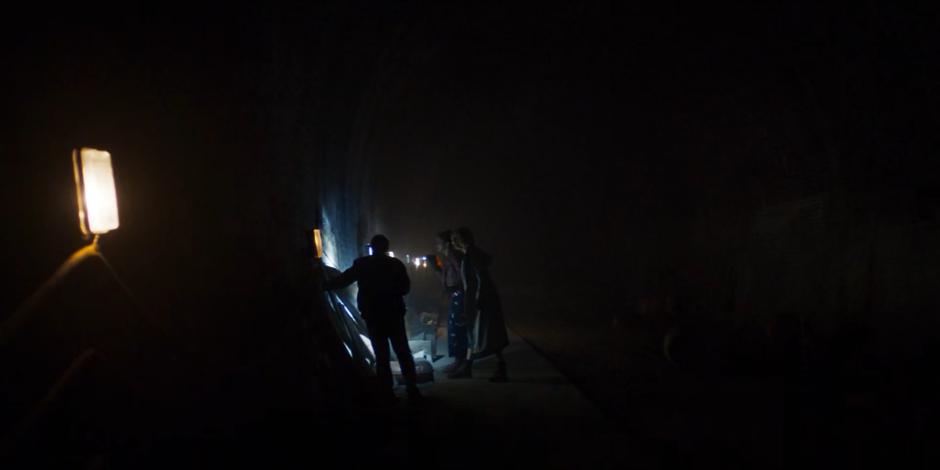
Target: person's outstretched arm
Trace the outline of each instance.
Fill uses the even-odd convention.
[[[323,286],[324,290],[332,290],[345,288],[354,282],[358,281],[360,273],[359,265],[355,262],[352,267],[349,268],[336,278],[325,282]]]

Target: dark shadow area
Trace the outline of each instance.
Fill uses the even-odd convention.
[[[602,1],[496,6],[481,3],[325,2],[286,5],[168,6],[30,6],[9,14],[0,32],[1,258],[4,281],[0,290],[0,467],[177,468],[406,465],[466,468],[522,466],[637,468],[934,468],[940,463],[936,364],[940,355],[940,175],[937,171],[938,10],[930,5],[844,5],[805,1],[736,5],[640,4]],[[414,262],[406,322],[413,351],[438,369],[446,353],[446,301],[437,275],[422,266],[440,230],[469,226],[487,254],[513,340],[505,385],[485,382],[497,362],[483,359],[472,379],[422,383],[427,402],[381,407],[353,288],[324,295],[322,283],[353,263],[376,232],[387,235],[398,258]],[[112,157],[121,225],[98,240],[105,258],[90,257],[29,302],[62,262],[90,241],[80,235],[71,154],[79,146],[107,150]],[[321,230],[323,258],[313,256],[312,229]]]

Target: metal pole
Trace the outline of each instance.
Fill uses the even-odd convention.
[[[4,345],[18,330],[40,302],[45,299],[52,290],[76,267],[89,258],[100,255],[97,235],[92,242],[74,253],[55,271],[53,275],[16,309],[13,314],[0,324],[0,346]]]

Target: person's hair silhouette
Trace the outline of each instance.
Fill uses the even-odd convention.
[[[373,248],[373,254],[386,254],[390,248],[390,244],[388,238],[380,234],[376,234],[378,235],[373,236],[370,243]]]

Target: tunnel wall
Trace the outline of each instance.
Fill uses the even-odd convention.
[[[427,251],[439,229],[464,225],[474,228],[481,246],[495,255],[493,270],[507,304],[507,322],[578,375],[586,363],[597,363],[593,373],[636,373],[636,364],[653,357],[665,366],[664,339],[671,329],[682,327],[697,349],[733,362],[801,336],[822,356],[844,354],[845,341],[862,341],[866,353],[896,364],[921,356],[935,337],[937,302],[929,287],[934,283],[935,181],[929,160],[933,147],[930,78],[928,36],[916,13],[898,8],[858,8],[848,11],[807,3],[749,8],[626,6],[600,2],[542,9],[441,8],[407,34],[381,112],[386,118],[373,135],[375,152],[391,158],[376,163],[377,210],[393,238],[407,241],[409,252]],[[840,337],[865,329],[865,340]]]
[[[22,386],[22,405],[38,399],[83,348],[98,345],[101,353],[140,373],[100,384],[129,383],[166,414],[204,422],[255,419],[272,407],[314,408],[317,388],[310,348],[328,356],[334,352],[303,328],[323,309],[312,290],[309,230],[329,219],[339,266],[357,257],[362,228],[372,224],[368,189],[368,156],[357,147],[368,112],[369,75],[382,50],[375,45],[388,31],[373,27],[368,13],[355,6],[314,5],[276,10],[263,7],[191,7],[186,12],[135,6],[105,12],[83,7],[49,12],[23,11],[13,27],[3,30],[3,175],[4,254],[3,317],[8,317],[71,253],[86,243],[78,230],[70,156],[72,147],[86,146],[109,150],[113,159],[122,226],[101,238],[101,249],[133,296],[127,300],[105,268],[95,262],[75,272],[31,318],[21,338],[6,347],[4,359],[21,363],[22,376],[9,378],[7,391]],[[133,322],[132,334],[107,326]],[[17,407],[4,417],[17,420],[27,409]],[[48,355],[45,368],[32,368]]]

